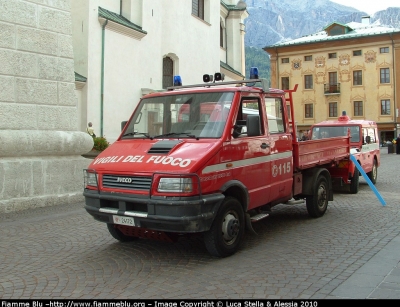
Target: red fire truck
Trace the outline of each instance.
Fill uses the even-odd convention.
[[[298,88],[287,91],[269,88],[267,80],[259,79],[256,74],[255,79],[180,86],[172,86],[165,91],[146,95],[141,99],[118,139],[97,157],[84,172],[84,184],[85,210],[97,220],[106,223],[110,234],[119,241],[127,241],[146,238],[172,241],[186,234],[202,234],[207,250],[213,255],[224,258],[238,251],[245,229],[253,230],[252,223],[268,216],[273,206],[281,203],[291,205],[304,202],[310,217],[321,217],[327,209],[328,202],[333,200],[332,183],[332,171],[349,158],[350,150],[349,136],[340,136],[332,138],[297,142],[296,132],[293,128],[294,119],[289,117],[288,107],[293,112],[292,92]],[[201,112],[212,107],[212,111]]]
[[[321,122],[312,126],[310,132],[312,140],[317,139],[336,136],[346,136],[350,131],[350,137],[351,152],[366,173],[373,184],[377,183],[378,169],[380,165],[380,150],[377,124],[373,121],[367,120],[353,120],[343,111],[341,116],[336,120],[330,120]],[[342,167],[336,168],[331,170],[334,174],[335,179],[334,186],[338,188],[344,187],[345,189],[349,189],[350,193],[354,194],[358,193],[359,185],[359,172],[352,161],[342,161]],[[342,180],[345,176],[344,172],[348,172],[348,176],[347,180]],[[343,165],[349,163],[351,165]]]

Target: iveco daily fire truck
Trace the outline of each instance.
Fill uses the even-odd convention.
[[[172,240],[186,234],[202,234],[207,250],[213,255],[224,258],[238,251],[245,229],[253,230],[252,223],[268,216],[273,205],[284,204],[304,203],[311,218],[324,216],[329,201],[333,200],[332,185],[332,175],[335,169],[343,166],[350,156],[349,136],[340,136],[332,138],[297,142],[292,94],[297,88],[287,91],[269,88],[267,80],[259,79],[257,70],[253,69],[252,79],[224,82],[218,72],[214,76],[204,75],[202,84],[182,85],[179,77],[174,78],[179,85],[170,87],[165,91],[148,94],[141,99],[118,139],[94,159],[84,173],[84,184],[85,210],[97,220],[106,224],[111,235],[118,240],[127,241],[145,238]]]
[[[350,130],[350,140],[351,152],[366,173],[373,184],[377,183],[378,169],[380,165],[380,150],[377,124],[373,121],[367,120],[353,120],[343,111],[341,116],[336,120],[330,120],[321,122],[311,127],[311,139],[316,139],[337,136],[346,136]],[[358,193],[359,187],[359,172],[355,166],[351,161],[342,161],[342,163],[350,163],[350,165],[343,168],[338,168],[332,171],[339,172],[344,172],[349,167],[348,179],[344,181],[338,179],[334,186],[348,188],[350,193],[354,194]],[[337,179],[345,178],[345,174],[340,175],[336,172]]]

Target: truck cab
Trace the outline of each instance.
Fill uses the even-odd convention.
[[[97,220],[106,223],[111,236],[121,241],[131,241],[140,238],[148,238],[172,241],[181,235],[202,234],[207,249],[213,256],[224,257],[234,254],[239,248],[245,229],[253,230],[251,224],[268,216],[272,207],[281,203],[289,204],[291,200],[305,202],[310,216],[317,217],[324,215],[329,201],[333,199],[330,173],[326,168],[336,166],[341,159],[349,159],[349,137],[337,137],[335,146],[325,141],[316,141],[309,157],[307,150],[293,145],[292,119],[288,119],[287,106],[292,101],[285,98],[292,93],[269,88],[267,80],[257,78],[247,80],[207,83],[192,85],[176,85],[163,92],[152,93],[142,98],[116,141],[98,156],[84,172],[84,186],[85,210]]]
[[[377,183],[378,172],[378,168],[380,165],[380,146],[378,130],[376,122],[368,120],[353,120],[343,111],[341,116],[336,120],[330,120],[321,122],[312,126],[310,132],[312,140],[323,138],[350,134],[350,140],[351,152],[366,173],[373,184]],[[349,179],[351,193],[357,193],[359,184],[359,173],[354,166]]]

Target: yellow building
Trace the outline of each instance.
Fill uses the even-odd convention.
[[[394,139],[400,130],[399,108],[400,82],[400,29],[393,28],[369,23],[369,17],[363,17],[362,23],[353,22],[346,24],[342,24],[335,22],[327,26],[323,31],[297,39],[278,43],[262,48],[270,55],[271,69],[271,86],[283,89],[292,89],[298,83],[298,88],[293,97],[295,105],[295,120],[298,132],[308,130],[312,124],[327,120],[336,119],[344,111],[353,119],[365,119],[375,121],[378,125],[381,141]]]

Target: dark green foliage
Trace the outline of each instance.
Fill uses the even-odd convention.
[[[109,145],[109,144],[105,137],[95,137],[94,139],[93,137],[94,145],[92,150],[102,151],[106,149]]]
[[[263,78],[270,79],[270,61],[268,53],[263,50],[262,48],[254,47],[245,47],[245,56],[246,74],[246,78],[249,78],[250,70],[251,67],[257,67],[259,72],[259,78]]]

